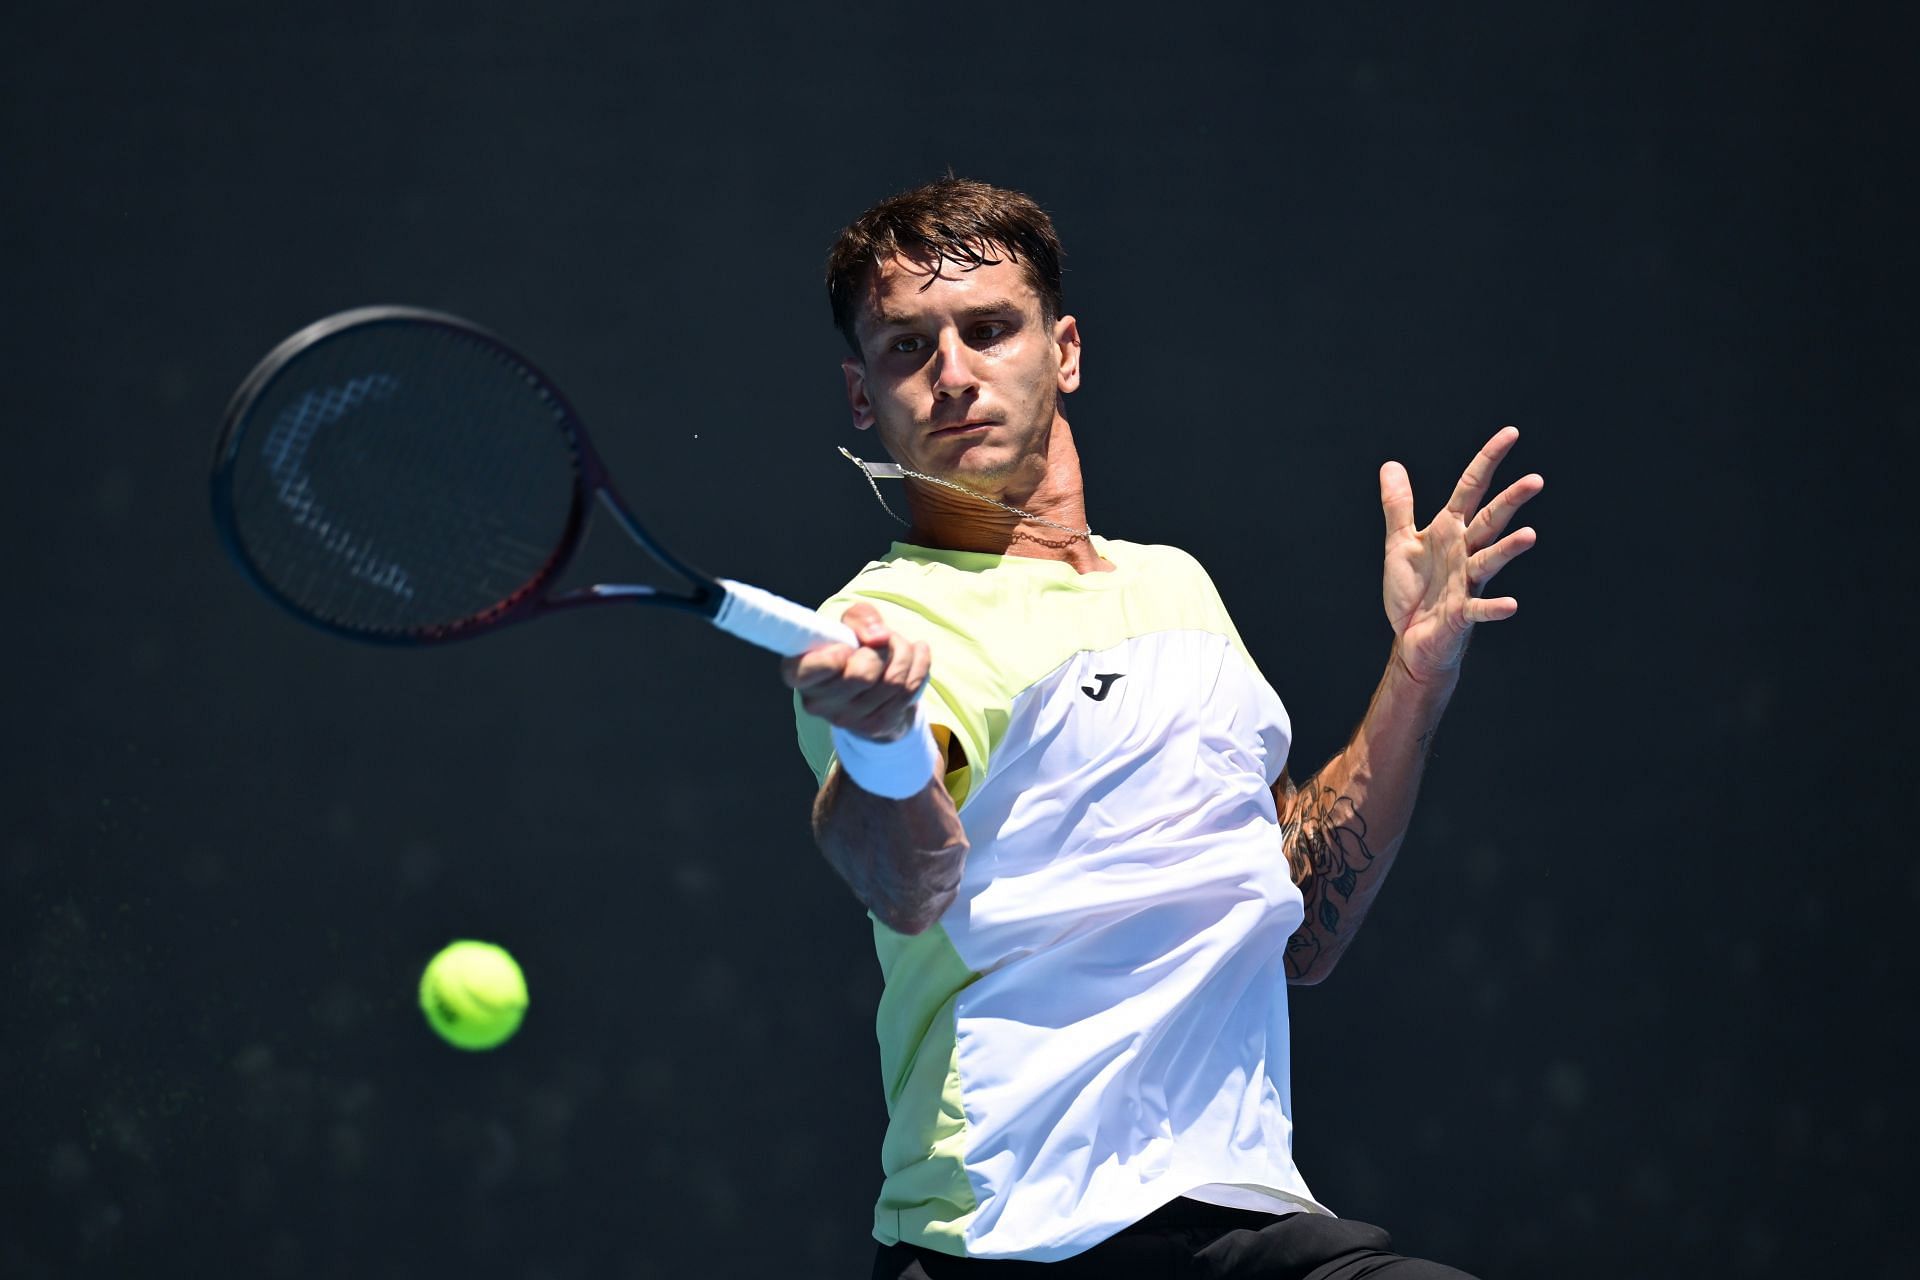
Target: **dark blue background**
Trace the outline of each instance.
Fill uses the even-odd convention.
[[[1909,919],[1920,900],[1910,827],[1907,468],[1914,428],[1911,31],[1789,4],[916,8],[845,3],[711,9],[559,1],[550,5],[32,7],[0,43],[7,642],[0,963],[10,998],[0,1045],[0,1275],[863,1276],[883,1110],[869,1020],[878,984],[864,918],[805,838],[809,784],[770,659],[681,618],[601,611],[434,653],[361,649],[300,628],[255,597],[220,556],[206,513],[205,464],[225,396],[274,340],[325,312],[378,301],[442,307],[498,329],[558,377],[655,530],[709,569],[817,600],[885,545],[892,528],[832,447],[850,442],[820,270],[835,230],[875,198],[952,169],[1032,192],[1058,219],[1088,381],[1070,405],[1098,530],[1189,547],[1207,563],[1297,724],[1296,774],[1341,745],[1384,661],[1375,468],[1400,457],[1430,514],[1475,446],[1507,421],[1524,431],[1508,476],[1543,471],[1539,548],[1503,577],[1522,613],[1478,637],[1404,856],[1360,943],[1327,986],[1295,994],[1297,1159],[1324,1201],[1484,1276],[1907,1274],[1893,1246],[1915,1123]],[[524,961],[535,1001],[522,1036],[494,1055],[462,1056],[433,1040],[412,1004],[418,968],[459,935],[500,940]],[[586,559],[613,578],[635,566],[606,529]]]

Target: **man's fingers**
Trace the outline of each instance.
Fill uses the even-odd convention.
[[[840,727],[853,728],[852,722],[868,715],[883,702],[886,695],[885,688],[869,681],[841,679],[801,692],[801,705],[810,713]]]
[[[803,694],[803,705],[814,714],[828,717],[828,709],[838,707],[848,698],[873,686],[884,676],[888,657],[884,650],[831,645],[820,647],[782,663],[782,672],[789,685]]]
[[[791,687],[802,690],[815,689],[837,682],[846,682],[862,687],[870,685],[884,675],[887,659],[886,651],[864,647],[852,648],[842,645],[830,645],[819,647],[783,664],[783,674],[789,663],[793,664],[793,677],[787,681]]]
[[[1468,565],[1469,584],[1477,591],[1484,588],[1500,570],[1518,556],[1533,547],[1537,540],[1537,532],[1531,527],[1523,527],[1469,558]]]
[[[888,701],[901,698],[912,662],[913,644],[903,642],[894,644],[883,650],[861,650],[876,660],[874,665],[861,664],[857,678],[852,672],[854,664],[850,662],[850,684],[856,686],[848,701],[849,709],[863,715]]]
[[[911,705],[930,673],[930,647],[924,642],[910,642],[897,638],[883,648],[825,646],[797,659],[792,685],[801,691],[801,705],[810,713],[849,731],[887,741],[911,723]],[[836,651],[842,660],[836,665],[832,660]]]
[[[1504,532],[1507,525],[1517,510],[1544,489],[1544,478],[1536,473],[1522,477],[1503,491],[1474,517],[1467,530],[1467,545],[1470,551],[1476,551],[1488,546]]]
[[[847,660],[855,651],[852,647],[842,644],[829,644],[812,649],[802,654],[783,659],[780,665],[783,680],[792,689],[807,690],[839,677],[845,667]]]
[[[1465,618],[1470,624],[1503,620],[1514,616],[1518,609],[1518,600],[1510,596],[1490,599],[1470,599],[1465,606]]]
[[[925,646],[902,640],[891,645],[883,681],[887,687],[899,690],[910,697],[915,688],[910,684],[916,649]]]
[[[895,701],[903,705],[911,701],[919,688],[913,677],[916,661],[920,663],[922,678],[930,663],[926,660],[927,647],[925,643],[897,642],[888,651],[885,667],[866,689],[858,690],[850,700],[849,706],[865,709]]]
[[[930,668],[930,652],[925,642],[897,644],[882,677],[864,688],[852,686],[834,722],[857,733],[888,741],[911,724],[911,707]]]
[[[915,642],[910,647],[912,658],[908,678],[908,689],[910,694],[917,697],[927,681],[930,674],[931,660],[930,646],[925,642]]]
[[[1404,467],[1398,461],[1390,461],[1382,465],[1379,475],[1381,501],[1388,540],[1413,532],[1414,517],[1413,497],[1409,478]]]
[[[886,650],[893,638],[880,613],[872,604],[862,601],[852,605],[843,612],[841,619],[860,641],[860,649],[838,643],[820,646],[800,655],[785,659],[781,665],[782,677],[789,687],[799,690],[812,689],[849,674],[864,678],[873,678],[882,671],[889,656]],[[878,655],[878,663],[857,657],[863,651]]]
[[[895,636],[873,604],[858,601],[843,612],[840,619],[855,633],[859,646],[826,645],[782,662],[782,674],[788,685],[800,692],[802,705],[808,712],[852,732],[884,741],[896,736],[912,723],[912,702],[927,679],[931,663],[929,645]]]
[[[840,679],[853,686],[873,686],[884,679],[891,656],[889,650],[872,648],[863,646],[849,654]]]
[[[1496,433],[1476,455],[1464,472],[1446,506],[1446,510],[1465,522],[1477,506],[1490,484],[1497,467],[1519,436],[1518,429],[1508,425]]]
[[[905,728],[910,718],[907,709],[912,701],[890,684],[861,691],[848,699],[834,722],[866,736],[887,740]]]
[[[891,634],[877,608],[866,602],[857,602],[842,613],[842,620],[855,634],[863,645],[876,648],[887,643]]]

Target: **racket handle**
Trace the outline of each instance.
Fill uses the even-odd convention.
[[[719,579],[719,585],[726,594],[711,621],[721,629],[759,647],[790,657],[827,644],[859,645],[856,636],[846,625],[820,618],[814,611],[763,589],[733,580]]]

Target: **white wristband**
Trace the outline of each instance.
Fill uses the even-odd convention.
[[[899,739],[882,743],[834,726],[830,735],[842,771],[863,790],[887,799],[902,800],[920,793],[937,774],[943,759],[929,725],[924,704],[916,699],[913,725]]]

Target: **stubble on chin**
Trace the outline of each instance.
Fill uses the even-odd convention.
[[[972,448],[948,462],[938,471],[928,472],[974,490],[1005,499],[1007,491],[1028,491],[1039,483],[1046,473],[1044,450],[1036,452],[1008,445],[995,448]]]
[[[1022,442],[1008,441],[994,448],[968,450],[953,462],[951,475],[944,477],[1003,497],[1006,489],[1030,490],[1041,482],[1047,471],[1046,457],[1054,423],[1058,397],[1051,397],[1044,408],[1041,425],[1022,433]]]

